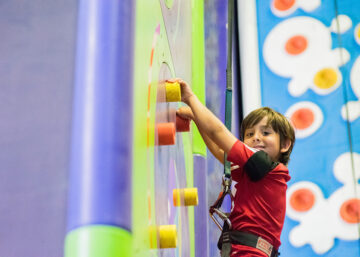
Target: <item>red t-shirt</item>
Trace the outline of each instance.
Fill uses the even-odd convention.
[[[237,182],[234,188],[235,193],[234,196],[233,208],[230,217],[232,224],[233,230],[249,232],[262,237],[278,249],[281,243],[280,238],[285,216],[286,206],[286,192],[287,186],[286,182],[290,180],[289,172],[286,166],[280,163],[260,180],[255,182],[251,180],[244,170],[244,166],[250,158],[257,150],[246,146],[242,141],[237,141],[232,147],[228,154],[227,160],[232,162],[232,169],[231,173],[233,181]],[[241,245],[233,245],[233,254],[237,251],[245,250],[248,248]],[[262,252],[254,248],[260,257]]]

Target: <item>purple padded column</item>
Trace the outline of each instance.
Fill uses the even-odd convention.
[[[68,219],[68,230],[84,225],[97,224],[114,225],[127,229],[131,228],[131,206],[132,116],[132,80],[134,0],[80,0],[79,7],[75,83],[75,90],[73,111],[72,138]]]
[[[204,156],[198,155],[194,155],[194,185],[198,190],[198,194],[199,204],[194,208],[195,216],[195,256],[209,256],[208,229],[208,220],[209,214],[208,210],[207,189],[207,173],[206,160]]]

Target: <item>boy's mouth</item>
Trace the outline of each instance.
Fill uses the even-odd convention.
[[[265,147],[260,145],[257,145],[253,147],[253,148],[261,150],[264,150]]]

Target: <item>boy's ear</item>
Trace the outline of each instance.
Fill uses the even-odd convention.
[[[289,139],[285,139],[281,144],[280,152],[283,153],[284,153],[288,151],[291,145],[291,140]]]

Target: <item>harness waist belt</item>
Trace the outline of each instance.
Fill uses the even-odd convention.
[[[224,233],[229,233],[230,237],[230,241],[232,244],[236,244],[248,246],[253,247],[260,250],[270,257],[276,257],[280,255],[280,254],[277,249],[274,248],[273,245],[263,238],[253,234],[245,232],[233,230],[231,230]],[[222,234],[219,240],[218,245],[219,249],[221,249],[222,240],[223,234]]]

